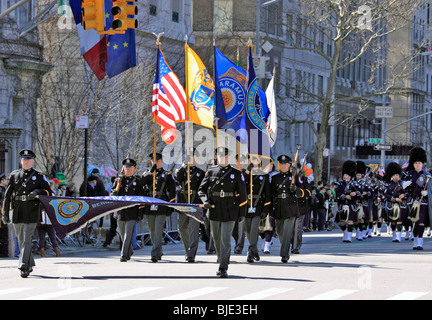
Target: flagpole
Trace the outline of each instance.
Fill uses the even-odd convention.
[[[188,203],[190,203],[190,159],[189,132],[189,123],[190,119],[189,119],[190,97],[189,79],[188,60],[188,37],[186,33],[185,38],[185,74],[186,82],[185,80],[186,92],[186,118],[187,120],[185,124],[186,126],[185,134],[186,144],[186,149],[187,169],[187,195]]]
[[[157,138],[157,127],[158,109],[157,111],[154,120],[154,134],[153,153],[153,164],[157,166],[156,163],[156,158]],[[157,37],[156,44],[158,49],[157,60],[158,58],[157,64],[159,64],[159,53],[161,49],[160,48],[161,44],[160,39],[160,37],[164,34],[162,33],[156,36]],[[154,170],[153,175],[153,184],[152,195],[154,199],[156,195],[156,186],[155,188],[156,180],[156,171],[158,170]]]

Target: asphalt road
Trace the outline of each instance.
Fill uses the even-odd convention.
[[[348,244],[342,243],[342,234],[337,231],[304,234],[304,243],[300,255],[292,255],[288,264],[281,264],[279,254],[279,241],[275,239],[270,255],[261,254],[261,261],[250,264],[246,262],[245,249],[242,255],[232,255],[228,279],[216,278],[217,265],[215,255],[207,255],[201,242],[196,263],[186,263],[182,243],[165,245],[162,261],[152,264],[149,255],[151,248],[147,246],[136,252],[129,263],[119,262],[119,252],[115,249],[90,248],[60,257],[36,258],[36,267],[28,279],[20,279],[16,258],[0,259],[0,299],[39,300],[64,299],[79,300],[112,300],[125,299],[182,301],[197,300],[215,300],[219,301],[242,300],[254,301],[269,300],[395,300],[417,300],[432,299],[432,278],[430,268],[432,261],[432,239],[425,238],[424,251],[412,251],[412,241],[392,244],[390,236],[386,235]]]

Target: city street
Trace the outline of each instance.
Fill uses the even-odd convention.
[[[206,255],[202,241],[196,263],[185,263],[182,243],[165,245],[162,261],[151,264],[149,255],[150,247],[137,251],[128,263],[119,263],[119,251],[112,249],[87,250],[80,253],[68,254],[58,258],[51,257],[43,258],[37,257],[35,271],[26,279],[20,279],[16,258],[0,259],[1,278],[0,283],[0,299],[34,299],[38,300],[61,299],[106,300],[129,299],[152,300],[216,300],[220,301],[239,300],[313,300],[351,300],[355,299],[410,300],[432,299],[432,279],[429,275],[432,258],[432,240],[426,237],[423,251],[412,251],[412,241],[392,244],[390,236],[386,234],[359,242],[355,240],[352,244],[342,243],[341,233],[336,230],[332,232],[305,233],[303,247],[300,255],[292,255],[288,264],[282,264],[278,255],[279,242],[275,239],[270,256],[261,254],[261,261],[250,264],[246,262],[245,249],[242,255],[232,255],[228,279],[220,279],[215,276],[217,270],[216,255]]]

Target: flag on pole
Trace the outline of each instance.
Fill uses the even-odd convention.
[[[186,121],[186,93],[178,78],[173,72],[166,61],[159,44],[158,43],[157,53],[157,57],[155,73],[153,89],[152,112],[154,121],[162,127],[162,139],[169,144],[174,142],[177,137],[176,123]]]
[[[188,114],[189,120],[196,124],[213,129],[214,119],[215,86],[204,64],[197,54],[186,44],[185,46],[186,62],[186,80],[187,96],[190,100]]]
[[[70,0],[70,6],[74,16],[78,33],[81,54],[82,54],[84,59],[99,80],[102,80],[106,74],[106,64],[108,60],[107,39],[106,35],[99,35],[95,29],[85,30],[82,25],[81,6],[81,0]]]
[[[136,54],[135,31],[134,29],[127,29],[124,34],[107,35],[108,60],[106,64],[106,72],[109,78],[111,78],[137,65]],[[110,0],[105,0],[105,18],[107,29],[111,26],[113,20],[113,16],[111,13],[111,9],[114,3]]]
[[[266,91],[266,95],[268,108],[270,113],[270,115],[268,118],[267,124],[266,124],[271,147],[273,147],[276,142],[277,136],[277,115],[275,95],[274,84],[275,75],[273,73],[273,76],[270,82]]]
[[[250,44],[249,49],[248,63],[247,80],[247,89],[246,122],[246,129],[248,133],[248,139],[249,155],[256,155],[271,160],[272,158],[272,152],[267,130],[267,123],[270,113],[267,105],[267,101],[265,93],[261,88],[259,88],[257,79],[254,68],[252,53],[252,47]]]
[[[221,121],[219,123],[219,128],[227,130],[231,129],[238,133],[239,141],[245,141],[246,139],[245,111],[246,101],[246,72],[231,61],[226,57],[214,46],[215,70],[215,79],[216,95],[216,115]]]

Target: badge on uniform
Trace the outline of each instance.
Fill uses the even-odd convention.
[[[158,205],[154,205],[154,204],[150,206],[150,211],[158,211]]]
[[[230,176],[231,179],[234,179],[235,177],[234,173],[233,175],[232,173]]]
[[[248,213],[255,213],[256,212],[256,208],[254,207],[250,207],[248,211]]]

